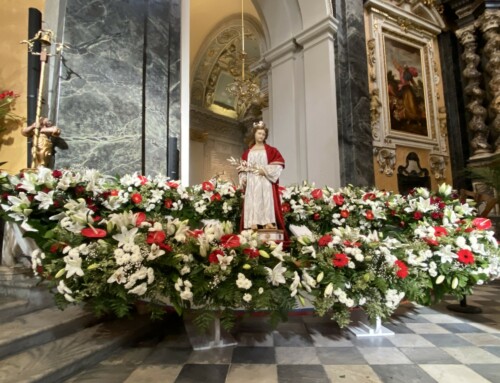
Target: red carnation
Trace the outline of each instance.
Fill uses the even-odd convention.
[[[115,189],[113,190],[111,190],[110,193],[111,196],[117,196],[119,195],[119,191]]]
[[[62,177],[62,175],[63,173],[59,170],[54,170],[52,171],[52,175],[54,178],[58,178]]]
[[[329,243],[333,241],[333,237],[331,235],[327,234],[318,239],[318,245],[323,247],[328,245]]]
[[[363,200],[365,201],[368,200],[372,200],[372,201],[376,199],[376,195],[375,194],[370,192],[371,193],[367,193],[363,196]]]
[[[437,237],[445,236],[449,234],[448,233],[447,229],[441,226],[437,226],[435,227],[434,228],[434,235]]]
[[[282,211],[285,213],[287,213],[291,211],[291,205],[289,203],[285,202],[286,203],[282,203],[281,208],[282,206]]]
[[[349,263],[349,259],[346,254],[342,253],[335,253],[332,259],[333,266],[341,268],[344,267]]]
[[[431,246],[438,246],[439,244],[439,242],[435,239],[427,237],[428,238],[424,238],[424,241]]]
[[[171,181],[168,181],[167,184],[170,188],[175,189],[177,189],[179,187],[179,183]]]
[[[166,209],[170,209],[172,207],[173,203],[173,201],[172,200],[168,198],[168,200],[167,198],[164,202],[164,206]]]
[[[374,215],[372,211],[371,210],[367,210],[369,211],[366,211],[365,216],[367,220],[372,220],[374,219]]]
[[[142,202],[142,197],[140,193],[133,193],[131,196],[131,201],[136,204],[140,204],[138,203]]]
[[[398,269],[396,273],[396,274],[398,277],[403,279],[407,277],[408,275],[408,267],[404,262],[400,260],[396,260],[395,263],[395,264]]]
[[[313,220],[317,221],[321,219],[321,217],[319,213],[314,213],[313,216]]]
[[[419,220],[422,219],[423,215],[421,212],[417,211],[415,213],[414,211],[413,217],[415,220]]]
[[[221,245],[225,248],[231,248],[238,247],[241,245],[239,236],[232,234],[226,234],[221,237],[220,242],[221,240]]]
[[[202,183],[202,189],[205,191],[213,191],[215,188],[213,184],[210,182],[206,181]]]
[[[321,199],[323,197],[323,193],[321,189],[314,189],[311,193],[312,197],[316,200]]]
[[[340,206],[344,204],[344,197],[342,195],[338,194],[333,196],[333,200],[337,206]]]
[[[491,220],[487,218],[480,217],[476,217],[472,222],[472,223],[477,229],[482,230],[486,230],[491,228],[492,226]]]
[[[469,250],[465,249],[461,249],[457,254],[458,254],[458,261],[465,264],[471,264],[475,262],[473,253]]]
[[[348,218],[350,214],[348,210],[341,210],[340,214],[342,218]]]

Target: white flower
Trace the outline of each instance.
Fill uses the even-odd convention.
[[[246,293],[245,295],[244,293],[243,299],[244,301],[249,302],[252,300],[252,295],[248,293]]]
[[[155,244],[153,244],[152,243],[151,248],[149,255],[147,256],[147,260],[153,260],[165,254],[165,251]]]
[[[283,257],[285,256],[289,256],[290,255],[284,252],[283,251],[283,242],[281,242],[271,253],[271,254],[282,262],[284,262],[285,261]]]
[[[219,263],[221,270],[226,270],[227,268],[231,263],[234,257],[233,255],[223,255],[217,254],[217,258],[219,261]]]
[[[113,283],[124,284],[128,281],[127,280],[124,269],[125,268],[121,267],[120,268],[116,270],[113,274],[113,275],[108,278],[107,283]]]
[[[43,210],[47,210],[52,204],[53,206],[53,197],[54,191],[50,191],[49,193],[40,192],[36,193],[38,194],[33,198],[35,199],[39,201],[40,201],[39,208]]]
[[[452,190],[452,186],[444,183],[442,183],[439,187],[439,193],[443,195],[443,196],[447,196],[451,195]]]
[[[244,274],[240,273],[238,273],[238,278],[236,282],[236,286],[237,284],[238,288],[245,289],[247,290],[251,288],[252,284],[252,283]]]
[[[294,273],[294,277],[291,286],[290,284],[291,297],[294,297],[297,293],[297,289],[300,283],[300,277],[296,270]]]
[[[121,232],[122,233],[113,235],[112,238],[118,241],[118,247],[122,246],[126,244],[133,244],[135,239],[135,236],[139,229],[137,228],[133,228],[129,230],[125,227],[121,227]]]
[[[281,262],[280,262],[271,270],[270,268],[266,267],[264,267],[264,268],[268,275],[267,276],[267,281],[271,283],[272,285],[277,286],[280,284],[282,284],[286,283],[286,280],[283,274],[285,273],[287,269],[283,266]]]
[[[82,259],[77,255],[68,255],[63,258],[66,264],[65,267],[66,272],[67,270],[66,278],[70,278],[72,276],[76,274],[77,276],[81,276],[85,275],[81,267],[82,263]]]
[[[68,288],[65,284],[64,280],[60,280],[58,285],[57,288],[58,292],[61,294],[71,294],[73,293],[71,289]]]
[[[258,293],[261,294],[265,291],[264,290],[261,286],[258,290]]]
[[[186,290],[182,291],[180,295],[181,299],[186,300],[191,300],[193,298],[193,294],[190,289],[184,289]]]
[[[147,283],[145,282],[128,291],[128,293],[133,294],[139,295],[140,296],[145,294],[147,290]]]

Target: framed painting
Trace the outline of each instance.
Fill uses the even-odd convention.
[[[427,115],[427,107],[425,85],[425,67],[423,64],[422,52],[421,48],[393,38],[386,35],[384,37],[386,77],[386,90],[387,110],[389,114],[388,122],[389,128],[389,132],[397,135],[399,133],[415,135],[426,137],[429,136],[429,129]]]

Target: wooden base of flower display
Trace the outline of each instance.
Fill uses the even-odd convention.
[[[260,240],[264,242],[272,241],[277,242],[282,242],[284,239],[284,234],[283,230],[275,229],[259,229],[257,232]]]
[[[183,317],[186,331],[193,350],[204,350],[214,348],[228,347],[237,345],[237,341],[233,338],[231,334],[221,327],[220,318],[216,316],[207,330],[205,331],[196,326],[193,320],[195,316],[191,314],[186,313]]]
[[[353,325],[348,327],[348,330],[352,332],[356,337],[370,337],[381,336],[394,335],[394,332],[382,326],[382,322],[380,317],[376,317],[373,324],[369,322],[367,317],[363,310],[356,310],[359,316],[357,321],[354,321]]]

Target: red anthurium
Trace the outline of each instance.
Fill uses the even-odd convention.
[[[104,229],[89,227],[88,227],[81,230],[81,235],[88,238],[102,238],[106,236],[108,234],[107,233]]]
[[[492,227],[492,223],[490,219],[481,217],[476,217],[472,222],[472,223],[477,229],[482,230],[486,230],[491,228]]]
[[[341,210],[340,214],[342,218],[348,218],[350,214],[348,210]]]
[[[219,259],[218,259],[217,255],[219,255],[223,256],[224,254],[225,253],[221,250],[215,250],[209,254],[208,259],[210,263],[219,263]]]
[[[156,245],[160,246],[159,247],[167,252],[171,252],[172,251],[172,247],[169,245],[164,243],[160,243]]]
[[[117,196],[119,195],[119,191],[115,189],[113,190],[111,190],[110,193],[111,196]]]
[[[333,200],[337,206],[340,206],[344,204],[344,200],[345,201],[343,196],[339,194],[337,194],[333,196]]]
[[[370,192],[371,193],[367,193],[362,197],[364,201],[368,200],[372,200],[372,201],[376,199],[376,195],[375,194]]]
[[[213,191],[215,188],[213,184],[210,182],[206,181],[202,183],[202,190],[207,191]]]
[[[226,248],[230,248],[239,247],[241,244],[239,236],[232,234],[227,234],[222,236],[220,240],[223,247]]]
[[[285,213],[287,213],[291,211],[291,205],[289,203],[285,202],[286,203],[282,203],[282,211]]]
[[[141,185],[145,185],[148,181],[147,177],[146,177],[142,175],[138,175],[139,180],[140,178],[141,184]]]
[[[323,247],[328,245],[329,243],[333,241],[333,237],[331,235],[327,234],[318,239],[318,244],[319,246],[323,246]]]
[[[204,233],[203,230],[199,229],[195,229],[197,230],[188,231],[188,234],[193,237],[196,238],[197,238]]]
[[[167,198],[164,202],[164,204],[165,208],[170,209],[172,207],[173,203],[173,201],[171,199]]]
[[[134,193],[131,195],[131,199],[133,203],[138,204],[141,202],[142,202],[142,197],[140,193]]]
[[[149,244],[156,244],[160,245],[161,244],[165,241],[166,237],[166,235],[164,231],[153,231],[148,233],[146,241]]]
[[[458,261],[465,264],[471,264],[475,261],[473,253],[469,250],[465,249],[462,249],[457,253],[458,257]]]
[[[173,189],[177,189],[179,187],[179,183],[171,181],[167,181],[167,185],[171,188]]]
[[[396,274],[398,277],[403,279],[407,277],[408,275],[408,267],[404,262],[400,260],[396,260],[395,263],[398,269],[396,273]]]
[[[136,226],[139,227],[146,219],[146,214],[143,212],[139,212],[135,214],[134,214],[136,221]]]
[[[436,239],[428,237],[423,239],[425,240],[424,241],[431,246],[438,246],[439,244],[439,243]]]
[[[323,196],[323,191],[320,189],[314,189],[311,193],[312,197],[316,200],[321,199]]]
[[[337,253],[336,255],[335,253],[332,259],[332,262],[335,267],[339,267],[340,268],[344,267],[349,264],[349,259],[346,254],[342,253]]]
[[[371,220],[373,220],[375,218],[373,212],[371,210],[367,210],[369,211],[366,211],[365,215],[366,219]]]

